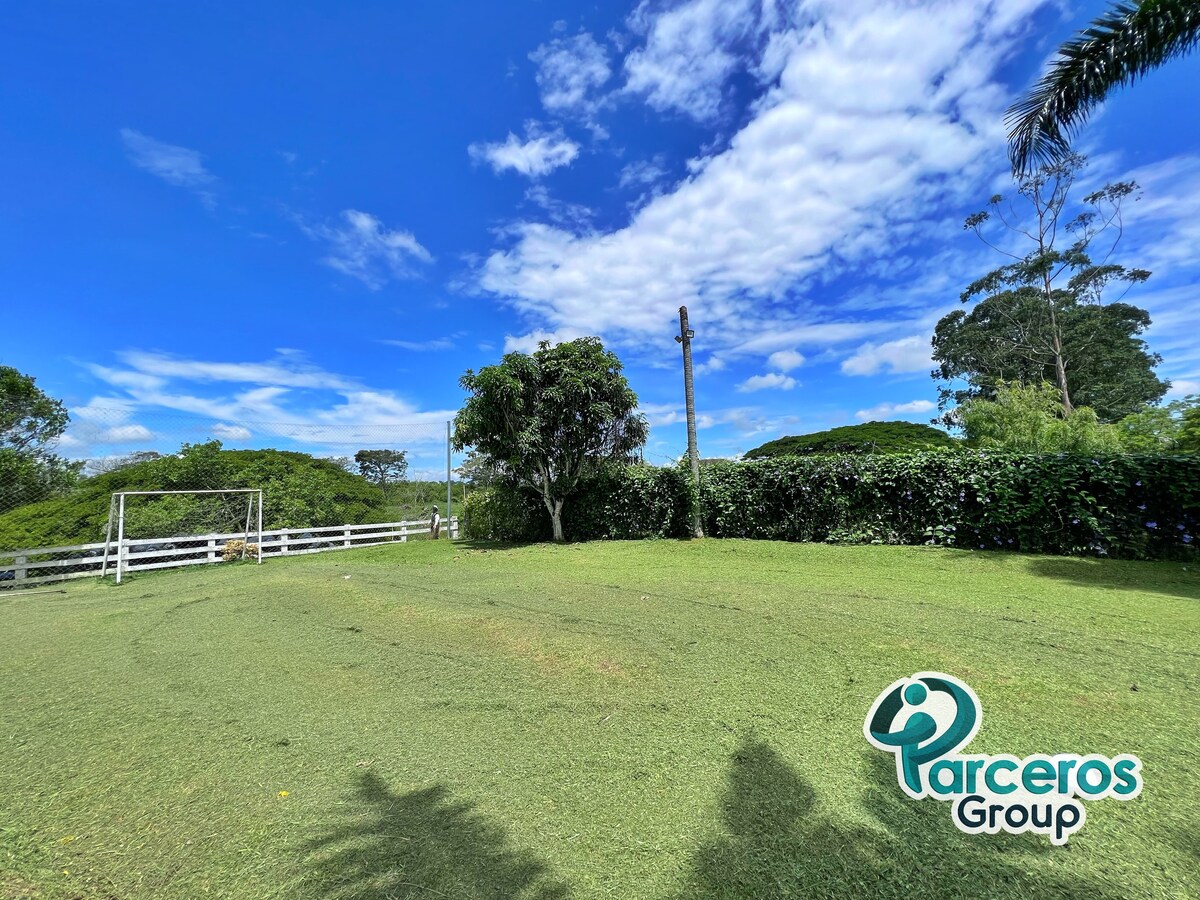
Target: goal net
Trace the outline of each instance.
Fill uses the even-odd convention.
[[[261,489],[224,489],[216,490],[142,491],[116,492],[111,496],[101,575],[115,571],[117,583],[127,572],[249,558],[261,561],[263,493]]]

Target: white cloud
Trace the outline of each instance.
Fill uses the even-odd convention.
[[[768,365],[780,372],[787,372],[799,367],[805,362],[805,357],[797,351],[793,350],[783,350],[772,353],[768,358]]]
[[[733,72],[744,64],[737,44],[758,29],[752,0],[692,0],[665,11],[653,12],[650,2],[643,2],[630,19],[630,28],[645,35],[645,45],[629,54],[625,60],[626,90],[644,95],[648,104],[658,111],[676,110],[699,120],[711,119],[719,112],[725,82]]]
[[[924,234],[919,224],[948,204],[971,200],[1004,163],[1003,114],[1009,96],[995,73],[1016,45],[1017,31],[1042,0],[1007,0],[983,5],[965,0],[944,0],[931,4],[817,0],[804,6],[804,25],[783,27],[789,39],[774,42],[778,78],[750,108],[748,120],[720,151],[698,158],[689,177],[635,211],[627,224],[609,231],[576,230],[524,221],[505,231],[510,243],[492,253],[478,271],[479,286],[509,302],[536,330],[572,328],[600,334],[613,343],[644,347],[649,336],[669,342],[678,305],[686,303],[716,352],[766,356],[781,349],[823,350],[855,341],[902,338],[925,326],[914,302],[894,321],[880,321],[874,308],[833,320],[831,298],[816,290],[838,271],[899,254]]]
[[[623,188],[636,187],[644,188],[654,186],[667,175],[661,156],[651,160],[640,160],[632,162],[623,167],[619,175],[619,186]]]
[[[792,377],[778,373],[767,373],[767,374],[752,376],[737,386],[738,392],[751,392],[767,389],[792,390],[798,382]]]
[[[120,443],[143,442],[153,439],[154,435],[149,429],[140,424],[134,423],[112,427],[103,431],[97,441],[99,443]]]
[[[530,178],[538,178],[560,167],[568,165],[578,156],[580,146],[565,136],[560,129],[543,134],[536,123],[527,123],[525,141],[510,132],[503,143],[478,143],[470,145],[468,151],[473,160],[487,162],[497,174],[510,169]]]
[[[399,230],[388,230],[378,218],[366,212],[350,209],[341,213],[342,225],[300,223],[301,227],[311,238],[325,242],[330,253],[321,260],[324,264],[360,281],[372,290],[377,290],[390,280],[410,278],[415,274],[412,262],[429,263],[434,260],[428,250],[419,243],[411,232]]]
[[[274,360],[262,362],[222,362],[187,359],[163,353],[143,351],[124,351],[117,355],[132,371],[121,371],[92,367],[92,371],[110,383],[118,386],[148,390],[160,387],[170,378],[199,382],[229,382],[293,388],[349,388],[355,386],[355,382],[308,363],[301,354],[291,351],[282,353]]]
[[[456,346],[454,340],[450,338],[437,338],[424,341],[414,341],[394,339],[384,339],[379,342],[383,344],[396,347],[414,352],[423,352],[440,351],[452,349]]]
[[[849,375],[873,375],[884,369],[892,373],[926,372],[932,364],[930,338],[919,335],[915,335],[877,345],[870,343],[861,345],[852,356],[843,361],[840,371]]]
[[[725,369],[727,364],[723,358],[713,355],[706,360],[696,365],[695,370],[695,374],[705,374]]]
[[[251,431],[247,428],[243,426],[224,423],[218,423],[213,426],[212,431],[214,437],[224,440],[241,441],[248,440],[252,435]]]
[[[910,402],[897,404],[889,403],[882,403],[870,408],[857,411],[854,416],[861,420],[880,420],[898,416],[907,416],[932,412],[937,407],[933,402],[925,400],[916,400]]]
[[[1169,390],[1166,395],[1167,400],[1178,399],[1195,394],[1200,394],[1200,380],[1186,379],[1173,379]]]
[[[611,74],[607,50],[585,31],[570,38],[557,38],[538,47],[529,57],[538,67],[536,78],[544,108],[552,114],[571,114],[591,117],[596,107],[595,91],[607,82]]]
[[[218,180],[204,167],[202,155],[195,150],[159,141],[133,129],[123,128],[120,133],[128,157],[133,164],[172,185],[189,189],[195,192],[205,205],[211,208],[215,203],[215,198],[208,188]]]

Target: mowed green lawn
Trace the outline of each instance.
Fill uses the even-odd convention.
[[[1200,896],[1200,572],[1177,564],[1119,563],[892,547],[847,547],[713,540],[493,548],[427,542],[142,576],[121,586],[71,583],[67,594],[0,598],[0,897],[600,897],[629,898],[869,897],[1112,898]],[[1140,754],[1145,790],[1134,802],[1093,801],[1085,827],[1062,849],[1035,835],[966,836],[953,828],[947,803],[909,800],[898,789],[892,757],[867,746],[862,722],[874,697],[897,677],[937,669],[966,679],[983,701],[983,723],[972,752]]]

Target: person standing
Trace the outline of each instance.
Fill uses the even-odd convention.
[[[437,540],[440,536],[440,526],[441,520],[438,508],[435,504],[432,509],[432,513],[430,523],[430,535],[432,539]]]

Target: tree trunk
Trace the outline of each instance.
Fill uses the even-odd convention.
[[[551,498],[549,480],[545,477],[543,481],[542,494],[544,504],[551,518],[552,526],[552,536],[554,541],[560,543],[565,542],[565,537],[562,525],[561,514],[564,500],[560,498]]]

